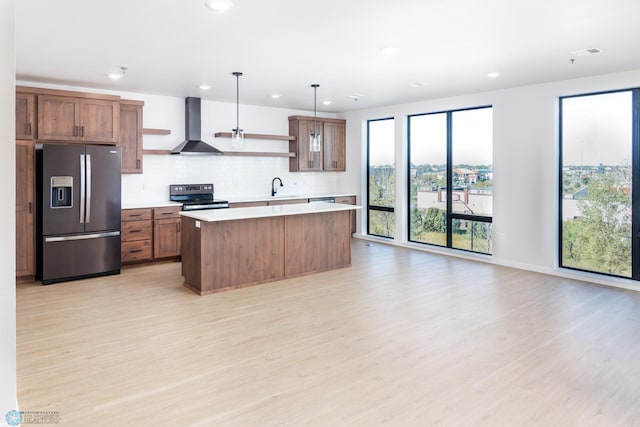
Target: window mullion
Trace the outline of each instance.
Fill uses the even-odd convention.
[[[631,268],[632,272],[632,278],[635,280],[640,280],[640,209],[635,208],[640,204],[640,175],[639,171],[640,165],[640,89],[634,89],[632,92],[632,106],[633,110],[632,115],[633,119],[632,130],[632,220],[632,246],[631,250],[632,264]]]
[[[453,209],[453,179],[452,156],[452,112],[448,111],[446,114],[447,135],[446,140],[446,184],[447,188],[446,193],[446,207],[447,211],[446,216],[446,237],[447,247],[450,248],[453,246],[453,238],[452,234],[453,226],[453,219],[452,215]]]

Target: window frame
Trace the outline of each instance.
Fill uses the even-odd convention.
[[[640,87],[593,92],[562,96],[558,97],[558,146],[557,195],[558,204],[557,215],[557,260],[559,268],[630,280],[640,281],[640,209],[636,209],[640,202]],[[564,163],[563,154],[563,100],[584,97],[612,94],[622,92],[630,92],[632,96],[632,134],[631,138],[632,150],[632,162],[631,166],[632,180],[631,204],[632,208],[631,247],[631,277],[563,265],[563,248],[564,244],[563,237],[563,167]]]
[[[395,221],[395,207],[379,206],[370,204],[370,180],[371,174],[370,151],[371,150],[370,143],[370,123],[389,120],[394,120],[394,129],[395,127],[395,117],[391,116],[392,117],[386,117],[374,119],[368,119],[366,132],[367,136],[366,155],[367,168],[366,183],[366,190],[367,212],[366,220],[367,224],[366,229],[368,235],[386,239],[393,240],[396,236],[387,236],[371,233],[370,226],[370,211],[377,211],[389,213],[394,213],[394,223]],[[396,173],[395,162],[395,155],[394,158],[394,173]],[[394,193],[394,200],[398,200],[397,199]],[[394,147],[395,145],[395,139],[394,141]],[[395,226],[394,231],[395,233]]]
[[[422,245],[426,245],[469,252],[482,255],[492,256],[492,253],[485,253],[462,248],[457,248],[453,247],[453,221],[457,219],[477,222],[492,223],[493,216],[453,213],[453,120],[452,122],[453,113],[474,110],[489,108],[493,109],[493,105],[482,105],[480,106],[413,114],[407,116],[407,199],[407,238],[408,242]],[[433,243],[422,242],[411,239],[411,214],[411,159],[411,118],[418,117],[438,114],[446,114],[446,211],[446,246]]]

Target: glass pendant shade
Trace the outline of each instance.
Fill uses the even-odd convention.
[[[237,93],[236,102],[236,128],[232,130],[231,144],[233,149],[236,151],[242,151],[244,147],[244,133],[243,129],[240,129],[239,122],[239,77],[244,74],[240,72],[234,72],[232,73],[236,78],[236,89]]]
[[[309,151],[312,152],[320,152],[321,150],[321,135],[315,132],[310,134],[309,141]]]
[[[232,148],[237,151],[242,151],[244,147],[244,133],[242,129],[233,129],[232,137],[231,140]]]
[[[319,86],[319,84],[312,84],[311,86],[314,90],[314,119],[313,130],[310,134],[309,141],[309,152],[321,152],[321,135],[317,131],[317,89]]]

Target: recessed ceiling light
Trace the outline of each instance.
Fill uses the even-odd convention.
[[[400,50],[396,47],[388,46],[380,49],[381,52],[386,55],[391,55],[396,53]]]
[[[421,82],[413,82],[408,84],[410,85],[408,86],[415,88],[421,87],[425,85],[425,83]]]
[[[200,88],[198,89],[205,90],[209,90],[211,87],[211,85],[206,84],[202,84],[198,86]]]
[[[226,11],[230,9],[234,6],[233,2],[230,0],[205,0],[204,5],[209,9],[217,12]]]
[[[490,78],[496,78],[501,74],[498,72],[491,72],[486,75]]]
[[[329,100],[325,100],[324,102],[323,100],[323,105],[329,105],[333,102]]]
[[[118,80],[124,77],[125,72],[126,74],[127,68],[126,66],[120,66],[120,71],[118,72],[113,72],[108,74],[108,77],[113,80]]]
[[[271,93],[271,98],[274,99],[279,99],[281,96],[281,94],[277,93],[273,93],[272,95]]]

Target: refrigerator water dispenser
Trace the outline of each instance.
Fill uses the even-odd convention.
[[[51,201],[50,208],[72,208],[73,192],[73,176],[51,176]]]

